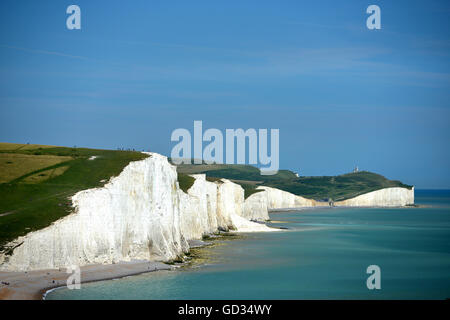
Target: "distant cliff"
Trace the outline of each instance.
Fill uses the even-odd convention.
[[[334,205],[337,206],[355,206],[362,207],[366,206],[373,207],[377,206],[386,207],[394,207],[399,206],[414,205],[414,186],[410,189],[406,188],[392,187],[394,188],[387,188],[367,193],[347,200],[335,202]]]
[[[314,207],[320,205],[320,203],[315,201],[316,200],[309,199],[299,196],[293,194],[285,191],[273,188],[261,186],[257,188],[265,191],[259,193],[265,193],[268,200],[268,209],[296,208],[299,207]]]
[[[273,188],[260,186],[258,189],[262,189],[266,191],[257,193],[261,197],[266,197],[268,205],[267,206],[268,210],[272,210],[289,209],[307,207],[321,207],[325,206],[346,207],[400,207],[414,204],[414,188],[409,189],[396,187],[392,188],[387,188],[367,193],[344,201],[332,202],[318,201],[298,196],[288,192]]]

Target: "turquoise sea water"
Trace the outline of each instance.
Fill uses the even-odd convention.
[[[450,191],[420,191],[416,192],[416,203],[428,207],[385,209],[339,208],[305,210],[293,212],[270,214],[275,226],[282,226],[290,229],[285,232],[248,234],[241,239],[224,242],[212,247],[202,249],[210,257],[205,263],[193,268],[183,268],[179,270],[155,272],[116,280],[82,284],[80,290],[58,289],[48,294],[47,299],[439,299],[450,298]],[[368,290],[366,286],[366,268],[370,265],[378,265],[381,269],[381,290]]]

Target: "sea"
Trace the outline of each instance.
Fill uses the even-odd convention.
[[[211,241],[212,245],[194,250],[195,256],[190,264],[178,267],[171,271],[159,271],[119,279],[81,284],[79,291],[62,288],[47,293],[46,300],[71,299],[319,299],[450,299],[450,190],[415,190],[416,207],[394,208],[321,208],[271,213],[271,226],[287,228],[280,232],[243,234],[235,237],[225,237]]]

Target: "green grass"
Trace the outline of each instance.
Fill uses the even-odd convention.
[[[187,192],[191,186],[192,186],[195,181],[196,180],[192,177],[186,174],[180,173],[178,173],[178,179],[179,185],[182,190],[187,193]]]
[[[72,212],[70,197],[80,190],[102,186],[113,176],[117,176],[129,162],[143,159],[149,156],[138,152],[128,151],[96,150],[96,149],[77,148],[56,147],[37,149],[40,154],[48,155],[71,156],[73,160],[66,161],[27,173],[7,183],[0,184],[0,215],[10,213],[0,217],[0,251],[9,249],[5,247],[6,243],[29,232],[41,229]],[[27,178],[34,175],[64,166],[69,167],[61,174],[37,183],[27,183]],[[1,150],[0,152],[17,153],[33,155],[36,151],[22,148],[17,150]],[[92,156],[99,156],[94,160],[87,160]]]
[[[223,178],[212,177],[206,176],[206,180],[210,182],[215,182],[222,183],[221,179]]]
[[[42,155],[38,156],[25,154],[13,153],[0,152],[0,183],[5,183],[9,182],[26,174],[33,171],[51,166],[65,161],[72,160],[72,158],[68,157],[49,155]]]
[[[280,170],[277,174],[264,176],[260,174],[260,170],[258,168],[248,165],[224,165],[225,167],[221,169],[205,170],[201,172],[207,174],[207,176],[213,177],[224,178],[232,180],[243,180],[260,182],[274,181],[288,179],[292,179],[297,178],[293,172],[286,170]]]
[[[241,183],[237,182],[243,187],[244,191],[244,199],[246,199],[253,194],[257,193],[258,192],[264,191],[265,190],[256,189],[257,186],[249,184]]]

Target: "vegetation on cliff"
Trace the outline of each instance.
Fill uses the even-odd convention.
[[[112,177],[118,175],[129,162],[145,159],[148,155],[139,152],[103,150],[18,144],[0,143],[0,252],[6,243],[29,232],[41,229],[71,212],[72,208],[69,198],[80,190],[103,186]]]
[[[195,180],[194,178],[186,174],[180,173],[178,173],[177,177],[179,184],[179,186],[186,194],[193,184],[194,184]]]

